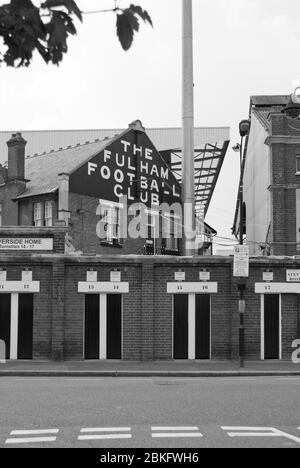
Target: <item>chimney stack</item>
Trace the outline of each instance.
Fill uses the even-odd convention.
[[[25,180],[25,147],[27,143],[19,132],[14,134],[13,134],[9,141],[7,141],[8,151],[8,179],[11,180],[17,179],[20,180]]]

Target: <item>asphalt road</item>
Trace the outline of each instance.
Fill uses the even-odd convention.
[[[14,378],[1,377],[0,382],[0,447],[82,447],[105,448],[154,448],[250,447],[279,447],[300,448],[300,377],[216,378]]]

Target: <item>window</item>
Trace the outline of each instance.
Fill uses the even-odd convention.
[[[34,203],[34,226],[39,227],[43,226],[44,225],[43,214],[43,203],[41,202],[37,202],[39,203]]]
[[[45,226],[53,226],[53,205],[51,200],[45,202]]]
[[[33,208],[34,213],[33,220],[33,225],[37,227],[40,227],[45,226],[50,227],[54,225],[54,204],[53,200],[45,200],[47,201],[43,201],[34,203]]]
[[[296,173],[299,174],[300,174],[300,155],[296,155]]]
[[[171,212],[169,215],[165,215],[164,225],[165,227],[164,238],[165,236],[165,249],[168,250],[172,250],[177,251],[178,249],[179,226],[180,226],[179,220],[175,217],[174,213]]]
[[[107,242],[111,244],[118,243],[119,245],[121,236],[120,229],[120,206],[109,202],[103,202],[102,200],[100,207],[100,213],[101,221],[103,225],[103,230],[101,237],[101,242]]]

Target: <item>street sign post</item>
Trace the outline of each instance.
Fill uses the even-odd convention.
[[[240,244],[234,247],[234,254],[233,275],[234,277],[245,278],[249,277],[249,246]],[[245,301],[243,296],[243,292],[245,288],[245,284],[238,284],[239,296],[239,307],[238,307],[240,319],[239,334],[239,351],[240,367],[244,367],[244,321],[245,305]]]
[[[234,246],[234,255],[233,276],[236,277],[248,277],[249,275],[249,246],[245,245],[236,245],[238,246]]]

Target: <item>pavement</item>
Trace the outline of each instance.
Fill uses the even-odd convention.
[[[242,369],[237,361],[133,361],[114,361],[110,360],[98,361],[64,361],[60,362],[48,361],[27,361],[15,360],[0,364],[0,377],[11,376],[20,377],[24,376],[39,377],[75,377],[79,376],[86,377],[193,377],[235,377],[242,376],[246,377],[257,376],[300,376],[300,364],[295,364],[290,361],[246,361]]]
[[[40,378],[30,377],[4,377],[0,379],[0,448],[93,448],[98,467],[100,455],[119,453],[114,449],[122,449],[121,454],[126,454],[129,449],[143,448],[146,455],[148,447],[166,453],[168,448],[176,449],[176,453],[182,453],[182,448],[190,449],[185,453],[195,453],[200,459],[202,447],[236,447],[300,448],[300,407],[299,403],[300,377],[269,376],[265,377],[196,378],[148,377],[129,378],[49,377]],[[30,451],[31,466],[33,456]]]

